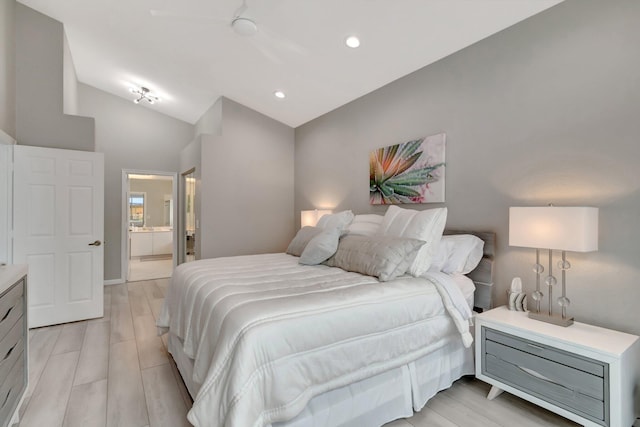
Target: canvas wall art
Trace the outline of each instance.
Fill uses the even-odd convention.
[[[370,203],[374,205],[432,203],[445,202],[445,133],[434,135],[377,149],[371,152],[369,157],[370,169]]]

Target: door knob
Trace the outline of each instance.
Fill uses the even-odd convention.
[[[93,242],[88,244],[88,245],[93,246],[100,246],[102,244],[100,240],[96,240]]]

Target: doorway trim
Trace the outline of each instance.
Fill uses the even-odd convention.
[[[195,174],[196,167],[193,167],[188,170],[180,174],[180,186],[179,193],[180,191],[179,210],[179,235],[180,241],[178,263],[181,264],[186,262],[186,252],[187,248],[186,235],[186,220],[187,222],[186,213],[186,178],[188,175]],[[195,213],[195,202],[192,206]]]
[[[152,170],[134,169],[122,169],[121,182],[121,203],[122,207],[121,214],[121,277],[122,283],[126,283],[128,279],[129,255],[128,230],[128,174],[172,176],[172,195],[174,202],[178,197],[178,174],[174,172]],[[177,203],[173,202],[174,225],[172,231],[172,264],[174,269],[177,265],[178,245],[177,239],[178,237],[178,228],[175,223],[178,214],[177,207]]]

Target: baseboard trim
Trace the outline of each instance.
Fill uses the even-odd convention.
[[[118,279],[104,280],[104,284],[105,286],[122,284],[126,282],[124,280],[120,278],[121,279]]]

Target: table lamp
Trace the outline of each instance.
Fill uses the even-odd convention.
[[[566,272],[572,267],[566,258],[566,251],[585,252],[596,251],[598,247],[598,209],[591,207],[557,207],[552,205],[544,207],[511,207],[509,213],[509,245],[536,249],[536,262],[533,269],[536,274],[536,289],[531,296],[535,302],[533,310],[529,311],[529,317],[538,320],[562,326],[570,326],[573,322],[573,318],[567,316],[567,307],[571,304],[566,295]],[[557,303],[561,308],[561,315],[553,314],[553,287],[557,284],[557,280],[553,275],[553,250],[561,250],[561,259],[557,265],[561,272],[561,296],[557,299]],[[540,279],[545,267],[540,262],[540,249],[548,249],[548,271],[544,281],[548,288],[548,308],[546,312],[541,311],[540,305],[543,295],[540,289]]]
[[[321,217],[326,214],[331,214],[333,210],[319,209],[312,210],[301,210],[301,227],[308,226],[315,226]]]

